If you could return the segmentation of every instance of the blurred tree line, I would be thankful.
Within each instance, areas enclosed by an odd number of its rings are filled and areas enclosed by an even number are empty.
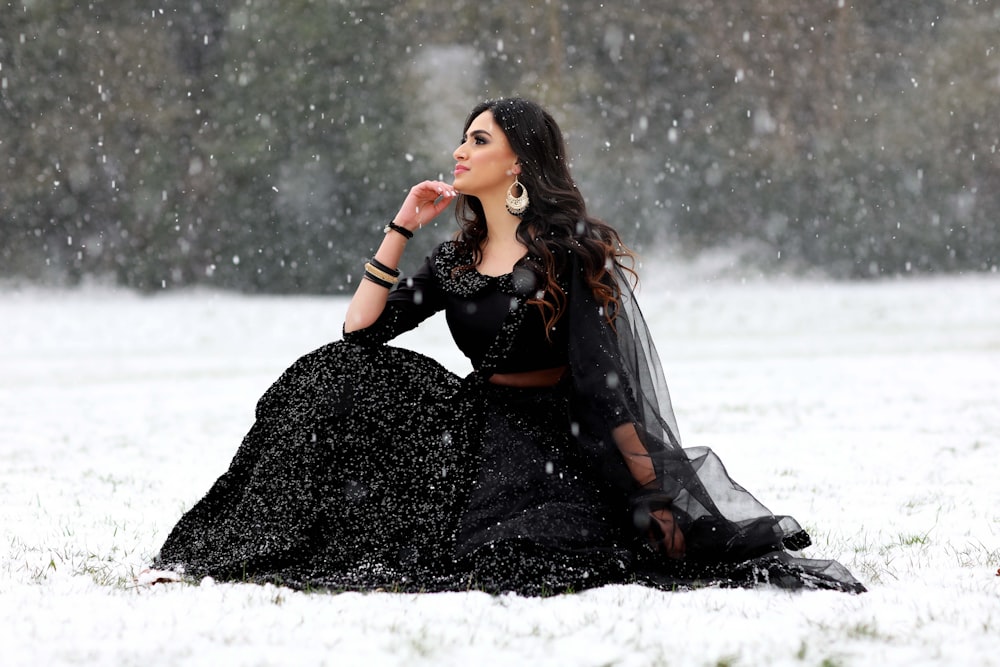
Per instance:
[[[781,271],[821,270],[838,278],[952,271],[996,271],[1000,260],[1000,7],[991,0],[923,0],[905,3],[787,0],[646,0],[541,0],[505,3],[416,0],[162,0],[153,4],[58,0],[0,0],[0,276],[73,284],[92,274],[145,290],[199,284],[251,291],[332,292],[352,289],[359,267],[412,182],[448,175],[466,111],[484,97],[518,94],[539,100],[554,112],[568,135],[576,177],[593,213],[616,225],[640,250],[668,246],[687,254],[722,245],[743,260]],[[444,215],[408,255],[411,260],[452,231],[454,223]]]

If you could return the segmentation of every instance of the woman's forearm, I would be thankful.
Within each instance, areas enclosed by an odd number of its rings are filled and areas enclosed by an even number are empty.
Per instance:
[[[648,451],[641,441],[634,424],[626,423],[613,429],[613,436],[628,468],[632,476],[640,486],[646,486],[655,480],[657,475]],[[649,531],[651,539],[658,545],[669,558],[677,559],[683,557],[686,551],[686,540],[670,508],[659,508],[649,512],[650,527]]]
[[[394,220],[394,224],[410,232],[409,236],[394,230],[388,230],[374,257],[380,263],[392,269],[397,269],[407,241],[414,231],[426,224],[444,210],[457,195],[452,187],[442,181],[424,181],[411,188]],[[389,290],[362,277],[345,316],[344,331],[348,333],[371,326],[381,314],[387,301]]]
[[[625,423],[613,429],[613,437],[622,456],[632,476],[641,487],[656,479],[656,473],[650,456],[646,448],[641,441],[633,423]]]
[[[344,329],[346,333],[366,328],[374,323],[382,313],[388,298],[389,290],[382,286],[362,278],[349,305],[345,318]],[[374,256],[382,265],[397,269],[408,239],[402,235],[396,232],[387,233]]]

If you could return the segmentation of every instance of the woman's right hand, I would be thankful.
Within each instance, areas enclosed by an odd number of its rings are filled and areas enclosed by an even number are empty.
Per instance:
[[[452,186],[442,181],[435,181],[427,180],[413,186],[410,190],[394,220],[395,224],[399,225],[411,231],[415,231],[429,222],[444,210],[454,199],[458,194]]]
[[[412,232],[429,222],[447,207],[458,194],[453,187],[441,181],[424,181],[411,188],[399,211],[393,220],[394,223]],[[383,311],[387,302],[389,290],[368,280],[361,280],[345,314],[344,332],[348,333],[371,326],[379,317]],[[384,265],[394,269],[399,265],[407,240],[402,234],[387,233],[375,253],[375,258]]]

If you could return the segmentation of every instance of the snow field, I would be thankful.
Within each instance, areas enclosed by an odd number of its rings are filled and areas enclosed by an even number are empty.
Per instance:
[[[426,595],[301,593],[275,587],[213,583],[137,588],[132,577],[148,562],[182,511],[196,501],[226,466],[252,420],[255,400],[294,358],[339,336],[346,299],[310,297],[248,297],[201,291],[145,296],[97,287],[68,291],[8,288],[0,293],[0,657],[3,665],[509,665],[1000,665],[1000,280],[1000,276],[981,276],[863,283],[808,281],[674,281],[668,291],[648,281],[638,297],[658,342],[685,444],[713,446],[733,476],[777,513],[795,515],[814,535],[806,555],[839,559],[871,588],[866,595],[757,589],[671,593],[622,585],[544,600],[468,593]],[[453,348],[443,322],[433,321],[399,340],[464,373],[468,365]]]

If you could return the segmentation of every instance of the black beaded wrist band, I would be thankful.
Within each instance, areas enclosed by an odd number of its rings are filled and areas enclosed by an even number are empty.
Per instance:
[[[372,282],[378,285],[387,289],[391,289],[393,287],[393,283],[382,279],[367,271],[366,271],[363,278]]]
[[[391,231],[395,231],[402,235],[407,239],[412,239],[414,235],[413,232],[399,225],[390,220],[384,228],[384,233],[388,234]]]
[[[396,278],[400,277],[400,273],[399,269],[395,269],[388,267],[379,261],[373,256],[369,261],[372,266],[379,270]]]

